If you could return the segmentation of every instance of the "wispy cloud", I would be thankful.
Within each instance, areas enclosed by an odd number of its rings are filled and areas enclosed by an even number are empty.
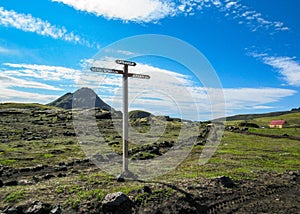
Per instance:
[[[286,26],[285,26],[283,22],[277,21],[272,21],[265,18],[262,13],[259,12],[243,4],[236,0],[226,0],[223,2],[225,3],[220,5],[220,8],[226,12],[226,16],[231,16],[239,21],[239,24],[244,24],[251,28],[252,31],[256,31],[261,28],[274,30],[275,31],[286,31],[290,29]]]
[[[54,39],[60,39],[65,41],[72,42],[76,44],[80,44],[90,46],[89,42],[77,35],[72,32],[68,32],[65,27],[60,27],[53,25],[47,21],[41,20],[43,19],[33,17],[31,14],[26,14],[18,13],[12,10],[6,10],[2,7],[0,7],[0,25],[7,27],[11,27],[27,32],[32,32],[43,36],[47,36],[50,37]]]
[[[58,97],[55,95],[48,95],[52,92],[62,91],[66,88],[58,87],[59,83],[65,83],[67,79],[72,81],[77,78],[80,71],[68,68],[57,66],[38,65],[32,64],[22,64],[4,63],[0,71],[0,102],[35,102],[46,103],[51,101]],[[45,95],[45,91],[48,91]]]
[[[1,73],[0,74],[0,102],[13,102],[11,101],[18,102],[43,102],[48,101],[54,98],[56,96],[51,95],[47,95],[39,93],[32,92],[28,92],[24,91],[24,88],[28,89],[32,89],[41,90],[39,89],[48,90],[52,90],[56,91],[61,90],[63,90],[54,86],[38,82],[39,81],[30,81],[19,78],[12,77],[8,75]]]
[[[58,66],[39,65],[33,64],[20,64],[8,63],[4,63],[2,64],[8,68],[3,71],[3,72],[11,76],[26,77],[31,77],[46,80],[52,80],[56,81],[65,80],[71,80],[76,79],[81,71],[79,70],[69,68]]]
[[[286,97],[291,96],[298,93],[294,90],[279,88],[226,88],[223,89],[225,96],[228,112],[233,112],[243,110],[256,109],[260,109],[273,108],[267,105],[273,104],[277,102]]]
[[[102,16],[108,19],[119,19],[124,21],[145,22],[151,22],[156,21],[165,17],[173,14],[175,2],[174,4],[172,1],[152,0],[126,0],[128,1],[120,0],[113,0],[115,1],[108,0],[104,0],[100,1],[96,0],[51,0],[54,2],[58,2],[63,3],[81,11],[85,11],[89,13],[95,14],[97,16]]]
[[[7,87],[0,86],[1,93],[0,94],[0,102],[4,103],[7,102],[23,102],[28,103],[32,102],[41,103],[47,103],[51,100],[53,100],[58,97],[55,95],[47,95],[39,93],[35,93],[27,92],[15,89],[5,88]]]
[[[280,57],[269,56],[268,54],[264,54],[250,53],[249,55],[259,59],[260,60],[264,63],[271,66],[282,76],[284,81],[288,84],[292,86],[296,86],[299,87],[300,85],[300,62],[295,59],[297,58],[293,57]]]
[[[1,47],[0,45],[0,54],[7,55],[19,55],[20,53],[20,51],[15,49],[10,49],[5,47]]]
[[[226,17],[229,17],[238,21],[238,23],[248,26],[252,31],[256,31],[259,29],[267,29],[273,31],[286,31],[290,29],[286,26],[285,26],[283,22],[269,20],[265,18],[263,14],[243,4],[242,4],[240,0],[193,0],[189,1],[185,0],[182,0],[178,8],[182,12],[187,15],[194,15],[196,11],[202,10],[206,8],[217,8],[219,11],[224,13]]]
[[[34,81],[30,81],[18,78],[12,77],[8,75],[1,73],[0,72],[0,76],[1,86],[7,87],[11,87],[30,88],[37,89],[56,90],[63,90],[54,86],[49,85]]]

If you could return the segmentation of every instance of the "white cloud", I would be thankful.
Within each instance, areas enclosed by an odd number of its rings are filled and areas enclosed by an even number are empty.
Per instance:
[[[0,54],[9,55],[18,55],[21,53],[19,51],[14,49],[10,49],[3,47],[0,46]]]
[[[60,39],[65,41],[72,42],[77,44],[81,44],[85,45],[90,46],[90,44],[82,38],[72,32],[67,32],[67,30],[63,27],[58,27],[54,25],[53,25],[47,21],[41,20],[43,19],[33,17],[31,14],[26,14],[18,13],[12,10],[9,11],[4,9],[3,7],[0,7],[0,25],[7,27],[11,27],[27,32],[32,32],[43,36],[47,36],[52,38],[55,39]]]
[[[14,101],[15,102],[41,102],[48,101],[54,98],[56,96],[50,95],[46,95],[38,93],[30,92],[23,91],[21,88],[34,89],[38,91],[39,89],[50,90],[62,90],[62,89],[46,84],[41,83],[36,81],[30,81],[18,78],[12,77],[8,75],[1,73],[0,74],[0,102],[10,102]]]
[[[24,102],[28,103],[33,102],[42,103],[46,103],[50,101],[48,100],[53,100],[57,98],[57,96],[55,95],[45,95],[40,93],[36,93],[26,92],[18,90],[7,88],[2,87],[4,86],[0,86],[1,91],[0,96],[0,102],[4,103],[7,102]]]
[[[76,79],[79,75],[81,71],[79,70],[58,66],[37,65],[35,64],[21,64],[7,63],[3,63],[3,65],[8,67],[9,69],[2,71],[6,74],[21,77],[31,77],[46,80],[52,80],[59,81],[63,79],[71,80]]]
[[[243,4],[238,0],[189,0],[191,1],[184,0],[180,0],[181,4],[177,8],[178,12],[182,12],[186,15],[194,15],[196,11],[202,10],[205,8],[217,8],[221,12],[225,13],[225,16],[230,17],[237,20],[239,24],[243,24],[249,27],[252,31],[256,31],[261,28],[270,30],[275,31],[286,31],[290,29],[286,26],[285,26],[283,22],[277,21],[272,21],[268,20],[260,13]]]
[[[123,55],[128,56],[136,54],[130,51],[122,50],[121,50],[117,50],[116,52]]]
[[[125,21],[144,22],[149,22],[156,21],[170,15],[174,14],[174,5],[171,1],[153,0],[113,0],[115,1],[109,0],[51,0],[54,2],[60,2],[75,8],[77,10],[84,11],[95,14],[97,16],[102,16],[108,19],[120,19]]]
[[[266,58],[263,58],[264,63],[265,63],[277,69],[287,83],[292,86],[300,86],[300,63],[293,58],[289,57],[265,57]]]
[[[250,55],[261,60],[266,64],[271,66],[279,72],[282,76],[285,82],[286,81],[288,85],[300,87],[300,63],[293,57],[275,57],[264,54],[251,53],[248,55]]]
[[[4,63],[0,71],[0,102],[35,102],[46,103],[51,101],[58,97],[55,95],[50,95],[44,94],[40,90],[55,91],[61,91],[66,89],[57,87],[60,83],[69,80],[72,82],[79,76],[80,71],[68,68],[57,66],[38,65],[30,64],[22,64]]]
[[[267,109],[271,109],[274,107],[268,106],[261,106],[257,105],[259,106],[254,106],[253,109],[261,109],[259,110]]]
[[[258,12],[243,4],[236,0],[232,1],[233,0],[225,0],[225,4],[220,8],[230,14],[233,18],[239,20],[239,23],[247,25],[252,31],[256,31],[261,28],[267,29],[271,29],[275,31],[286,31],[290,29],[284,25],[284,23],[277,21],[271,21],[264,18],[262,14]]]
[[[59,2],[72,7],[77,10],[83,11],[94,14],[97,16],[102,16],[108,19],[117,19],[125,21],[131,21],[140,23],[155,22],[161,19],[171,16],[175,16],[183,14],[187,16],[192,16],[206,8],[216,8],[227,16],[238,20],[238,23],[247,25],[252,31],[256,31],[261,28],[268,29],[275,31],[285,31],[290,29],[282,23],[278,21],[272,21],[268,20],[260,13],[243,4],[238,0],[177,0],[179,1],[171,0],[164,1],[162,0],[113,0],[51,0],[54,2]]]
[[[14,87],[33,88],[38,89],[55,90],[63,90],[58,88],[57,87],[41,83],[33,81],[30,81],[22,79],[16,78],[0,73],[0,76],[1,86],[9,87],[13,86]]]
[[[227,108],[229,112],[232,112],[238,110],[261,109],[265,109],[267,104],[270,104],[275,103],[279,101],[283,98],[296,94],[296,91],[288,89],[276,88],[228,88],[223,89],[223,91],[225,96]]]

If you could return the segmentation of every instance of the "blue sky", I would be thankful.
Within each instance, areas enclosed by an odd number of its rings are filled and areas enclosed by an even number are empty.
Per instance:
[[[125,42],[127,37],[153,34],[164,35],[179,39],[179,43],[189,44],[204,54],[202,59],[192,58],[199,64],[209,62],[213,68],[222,91],[226,105],[225,114],[230,115],[245,113],[255,113],[286,110],[299,106],[300,74],[300,28],[299,1],[293,0],[250,0],[166,0],[113,0],[2,0],[0,4],[0,102],[32,102],[47,103],[69,91],[73,91],[82,86],[92,87],[102,99],[117,108],[121,107],[121,77],[110,75],[91,74],[86,68],[93,63],[105,67],[117,67],[114,62],[115,57],[129,58],[136,61],[139,65],[132,71],[149,74],[152,80],[130,80],[130,109],[140,108],[159,114],[168,114],[172,116],[181,116],[192,119],[208,119],[212,117],[212,105],[219,106],[223,99],[212,102],[212,95],[220,89],[205,85],[205,77],[197,78],[194,71],[189,70],[182,62],[175,62],[170,59],[156,56],[138,56],[134,53],[141,53],[146,46],[147,42],[139,44]],[[152,45],[164,48],[167,44],[163,39]],[[192,106],[196,106],[197,113],[186,113]],[[190,55],[182,53],[182,58],[187,59]]]

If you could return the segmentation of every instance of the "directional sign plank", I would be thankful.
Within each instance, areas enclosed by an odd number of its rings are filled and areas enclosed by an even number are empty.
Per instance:
[[[123,70],[111,69],[105,68],[95,67],[91,67],[90,70],[94,72],[110,73],[117,74],[123,74]]]
[[[132,73],[128,73],[128,77],[136,78],[143,79],[150,79],[150,76],[148,75],[138,74]]]
[[[134,62],[123,60],[116,60],[115,62],[118,64],[127,65],[132,66],[136,66],[136,63]]]

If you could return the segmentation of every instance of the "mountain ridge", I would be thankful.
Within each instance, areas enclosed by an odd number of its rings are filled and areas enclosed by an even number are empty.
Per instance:
[[[251,114],[239,114],[231,116],[226,117],[226,121],[244,120],[250,120],[258,118],[267,117],[272,117],[281,116],[287,114],[296,112],[300,112],[300,108],[293,108],[293,109],[285,111],[269,112],[265,113]]]

